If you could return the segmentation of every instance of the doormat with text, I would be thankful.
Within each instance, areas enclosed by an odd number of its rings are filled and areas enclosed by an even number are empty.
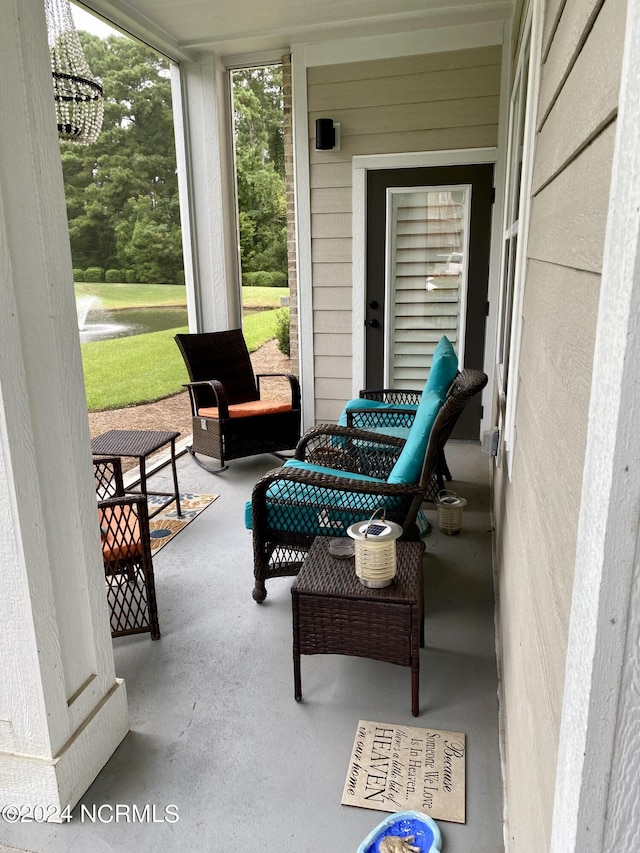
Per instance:
[[[420,811],[435,819],[465,824],[466,735],[462,733],[360,720],[358,724],[341,802],[346,805],[389,812],[412,810]]]

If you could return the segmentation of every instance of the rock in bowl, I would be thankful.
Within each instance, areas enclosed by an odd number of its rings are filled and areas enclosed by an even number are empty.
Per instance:
[[[433,819],[418,811],[405,811],[392,814],[380,823],[367,837],[358,848],[357,853],[440,853],[442,840],[440,830]]]

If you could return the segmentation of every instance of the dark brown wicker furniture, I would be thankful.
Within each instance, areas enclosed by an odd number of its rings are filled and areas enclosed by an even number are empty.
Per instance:
[[[265,582],[271,578],[296,575],[316,535],[320,516],[339,515],[343,522],[339,525],[328,523],[326,536],[345,536],[348,525],[371,515],[371,506],[384,505],[387,518],[403,526],[403,539],[419,539],[416,521],[421,505],[433,487],[433,475],[454,423],[465,404],[486,385],[487,377],[482,371],[464,369],[454,380],[431,431],[419,481],[415,484],[387,483],[387,478],[405,443],[402,439],[336,425],[324,425],[308,431],[298,444],[295,455],[297,459],[352,473],[352,477],[336,476],[329,473],[298,469],[286,466],[271,471],[257,483],[253,490],[251,507],[254,554],[254,600],[261,603],[266,597]],[[384,482],[373,482],[357,478],[362,474],[379,478]]]
[[[384,408],[351,407],[346,414],[347,426],[362,429],[375,431],[387,429],[399,428],[408,431],[412,425],[415,414],[415,408],[406,408],[410,406],[417,407],[423,394],[422,390],[370,389],[364,389],[359,392],[359,399],[364,401],[371,400],[384,404]],[[442,452],[434,473],[434,477],[437,482],[430,498],[433,499],[444,486],[444,480],[450,481],[452,477],[447,464],[443,448]],[[451,432],[455,425],[455,421],[451,426]]]
[[[97,456],[134,457],[138,459],[139,471],[139,493],[145,495],[151,495],[167,496],[167,500],[161,503],[148,517],[153,517],[163,510],[166,506],[175,501],[178,516],[182,517],[176,468],[175,447],[175,442],[180,433],[175,431],[127,430],[111,430],[95,438],[91,442],[92,453]],[[170,493],[165,492],[147,491],[146,458],[166,445],[170,445],[171,453],[170,458],[174,487],[174,492]],[[128,487],[127,492],[134,493],[133,489]]]
[[[419,686],[420,646],[424,646],[423,593],[423,576],[422,567],[424,547],[422,542],[397,542],[397,574],[392,585],[381,589],[371,589],[362,585],[355,572],[354,559],[337,559],[329,553],[329,537],[317,537],[314,542],[296,580],[292,584],[294,692],[296,702],[302,699],[300,661],[300,655],[327,654],[353,655],[411,667],[411,709],[413,716],[419,715]]]
[[[273,453],[294,448],[300,436],[301,411],[299,382],[295,376],[288,374],[254,374],[248,350],[241,329],[220,332],[176,335],[175,339],[185,361],[191,382],[185,385],[189,391],[193,420],[193,443],[189,450],[192,457],[200,466],[209,470],[197,457],[197,453],[220,460],[220,468],[212,473],[218,473],[228,468],[225,461],[265,453]],[[260,380],[268,377],[284,377],[289,381],[291,397],[290,403],[276,404],[261,400]]]
[[[151,551],[146,497],[142,495],[124,495],[121,462],[118,457],[93,459],[94,478],[98,500],[98,520],[100,531],[112,638],[149,632],[153,640],[160,639],[160,634]]]

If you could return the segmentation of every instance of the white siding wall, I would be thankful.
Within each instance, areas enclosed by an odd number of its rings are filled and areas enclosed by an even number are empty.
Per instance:
[[[449,149],[487,147],[497,145],[501,49],[495,46],[400,58],[308,68],[308,95],[310,166],[315,398],[315,415],[318,422],[336,421],[351,392],[352,359],[351,270],[352,246],[352,157],[358,155],[415,152]],[[328,116],[341,123],[342,142],[340,152],[315,151],[315,119]]]
[[[559,728],[564,686],[566,652],[589,403],[594,342],[611,171],[624,26],[625,0],[548,2],[544,30],[531,215],[516,419],[516,438],[512,480],[508,482],[503,469],[496,469],[495,496],[503,667],[507,814],[510,851],[548,850],[553,803]]]

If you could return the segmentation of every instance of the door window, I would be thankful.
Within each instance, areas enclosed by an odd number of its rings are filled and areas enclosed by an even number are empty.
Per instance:
[[[462,365],[464,338],[463,329],[466,307],[469,225],[471,185],[456,185],[409,188],[387,188],[387,221],[388,225],[385,288],[385,326],[386,332],[384,377],[385,387],[403,389],[421,388],[426,380],[435,346],[442,335],[446,335],[455,347]]]

